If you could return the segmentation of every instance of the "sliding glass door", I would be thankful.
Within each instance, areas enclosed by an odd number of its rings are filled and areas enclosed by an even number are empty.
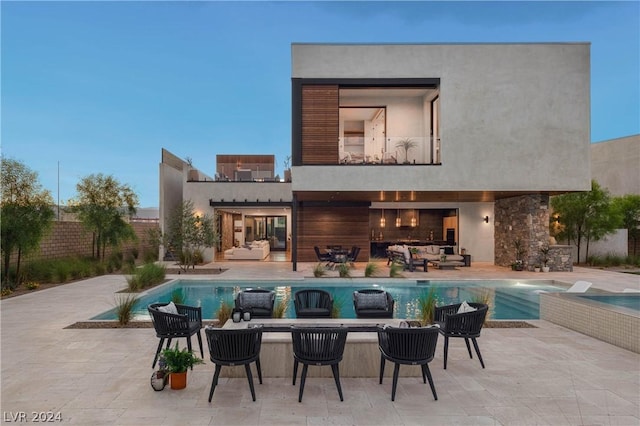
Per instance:
[[[269,240],[271,251],[286,251],[287,247],[287,239],[286,235],[287,225],[287,220],[286,216],[245,216],[246,241],[249,242],[255,240]]]

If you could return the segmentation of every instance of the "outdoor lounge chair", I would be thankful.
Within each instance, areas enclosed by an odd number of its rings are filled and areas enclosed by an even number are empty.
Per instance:
[[[576,281],[570,288],[566,290],[566,292],[571,293],[583,293],[585,292],[591,287],[592,283],[585,281]]]
[[[448,345],[450,337],[457,338],[464,338],[471,360],[472,356],[469,341],[470,338],[474,346],[475,350],[483,369],[485,366],[476,340],[479,336],[485,320],[489,305],[477,303],[468,303],[464,302],[460,304],[449,305],[435,308],[434,317],[435,323],[440,327],[439,330],[445,339],[444,346],[444,369],[447,369]],[[461,312],[461,305],[466,305],[470,310],[465,312]]]
[[[379,381],[382,385],[385,366],[385,361],[388,360],[395,363],[391,400],[394,401],[396,392],[400,365],[420,365],[422,369],[422,376],[424,384],[428,379],[434,399],[438,399],[434,384],[428,365],[433,360],[436,348],[439,331],[437,327],[427,327],[401,328],[385,326],[386,327],[379,326],[377,331],[379,347],[381,354]]]
[[[179,338],[183,337],[187,338],[187,347],[190,352],[192,350],[191,339],[192,335],[197,334],[198,341],[202,358],[204,356],[203,351],[202,340],[200,331],[202,327],[202,316],[201,307],[195,307],[171,303],[155,303],[148,306],[148,311],[151,317],[157,336],[160,340],[157,349],[152,366],[154,369],[164,341],[167,338],[166,346],[168,349],[173,338]]]
[[[259,383],[262,384],[262,375],[259,355],[260,355],[262,336],[262,328],[261,326],[244,329],[228,329],[208,327],[205,329],[210,355],[211,362],[215,364],[215,370],[210,390],[208,402],[211,402],[214,391],[218,383],[218,380],[222,366],[231,366],[244,365],[253,401],[256,401],[255,393],[250,364],[255,362],[257,368]]]
[[[318,366],[327,365],[331,366],[334,378],[341,402],[343,397],[340,381],[339,372],[339,364],[342,360],[348,331],[347,328],[339,327],[297,327],[293,326],[291,330],[294,358],[293,385],[295,385],[299,363],[303,363],[303,367],[300,381],[299,402],[301,402],[302,398],[307,374],[308,366],[313,365]]]
[[[271,290],[261,289],[248,289],[239,292],[236,297],[235,304],[236,309],[243,311],[251,311],[251,318],[270,318],[273,316],[273,312],[275,299],[275,292]]]
[[[299,291],[294,294],[294,306],[297,318],[330,318],[333,307],[333,299],[330,293],[323,290],[315,289],[308,289]]]
[[[353,300],[354,308],[357,318],[393,318],[394,300],[390,293],[377,289],[365,289],[361,290],[353,291]]]

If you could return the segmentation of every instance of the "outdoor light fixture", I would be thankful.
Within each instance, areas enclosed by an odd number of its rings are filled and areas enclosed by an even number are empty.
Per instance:
[[[401,225],[401,219],[399,215],[399,210],[397,210],[397,215],[395,225],[396,227],[400,227]]]
[[[485,216],[483,220],[484,220],[485,223],[489,223],[489,216],[487,216],[489,215]]]
[[[386,223],[385,217],[384,214],[384,209],[382,209],[382,211],[380,221],[380,227],[383,228],[385,227]]]

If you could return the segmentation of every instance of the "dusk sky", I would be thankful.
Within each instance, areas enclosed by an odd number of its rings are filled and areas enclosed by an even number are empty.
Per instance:
[[[1,2],[1,129],[2,155],[21,161],[39,174],[40,182],[63,204],[75,195],[76,182],[92,173],[110,174],[132,187],[140,196],[140,207],[158,207],[158,168],[162,147],[183,158],[192,157],[195,166],[212,177],[215,172],[215,154],[275,154],[281,176],[284,159],[291,152],[291,43],[378,43],[591,42],[591,142],[640,134],[640,2],[167,2]]]

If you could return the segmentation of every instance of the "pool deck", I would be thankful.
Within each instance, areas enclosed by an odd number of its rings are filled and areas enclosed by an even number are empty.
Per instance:
[[[416,377],[400,377],[395,403],[390,401],[391,379],[379,385],[376,378],[342,378],[344,402],[340,402],[332,379],[311,377],[307,381],[302,403],[297,402],[298,386],[291,386],[291,377],[265,378],[263,385],[256,384],[256,402],[252,402],[245,378],[221,378],[211,404],[207,402],[214,367],[208,360],[188,373],[188,385],[186,390],[154,392],[149,385],[151,365],[157,342],[153,329],[64,329],[69,325],[114,307],[114,292],[126,287],[125,277],[110,274],[1,301],[1,393],[2,423],[18,423],[10,419],[24,411],[29,420],[33,412],[60,412],[63,423],[90,425],[169,425],[176,424],[207,425],[514,425],[526,424],[573,425],[640,425],[640,355],[542,320],[531,321],[537,328],[486,328],[478,340],[487,369],[482,369],[476,359],[469,360],[464,343],[453,339],[450,344],[448,370],[442,369],[442,339],[430,366],[439,399],[434,402],[429,387]],[[426,279],[553,279],[570,284],[578,280],[591,281],[594,288],[616,292],[629,288],[640,289],[640,276],[580,268],[568,273],[517,272],[476,262],[472,267],[454,270],[404,273],[407,278]],[[215,262],[216,267],[229,268],[223,274],[206,277],[216,279],[288,280],[310,275],[314,264],[299,264],[299,272],[292,272],[289,262]],[[365,264],[358,264],[356,271],[362,272]]]

